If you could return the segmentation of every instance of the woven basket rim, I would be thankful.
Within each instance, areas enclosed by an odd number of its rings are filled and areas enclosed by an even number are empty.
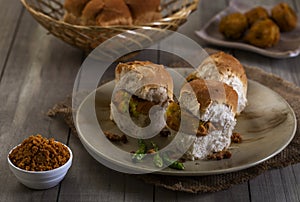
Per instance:
[[[95,29],[93,30],[102,29],[113,29],[117,30],[122,29],[135,29],[148,27],[155,28],[152,26],[156,26],[158,25],[169,22],[165,19],[169,19],[173,18],[174,19],[179,18],[177,19],[187,18],[190,14],[192,12],[197,9],[198,4],[200,0],[194,0],[183,9],[187,12],[185,12],[184,13],[182,9],[175,12],[171,15],[163,18],[157,21],[140,25],[120,25],[100,26],[96,26],[98,25],[92,26],[76,25],[65,22],[61,20],[58,20],[42,12],[36,10],[30,6],[27,2],[27,0],[21,0],[21,2],[24,6],[32,15],[37,16],[48,19],[48,20],[65,26],[74,28],[90,30]],[[159,29],[161,28],[156,28]]]

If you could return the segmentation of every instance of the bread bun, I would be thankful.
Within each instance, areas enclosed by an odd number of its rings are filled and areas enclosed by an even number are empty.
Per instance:
[[[237,92],[238,96],[238,101],[237,114],[241,113],[244,109],[247,103],[247,77],[244,69],[241,63],[234,57],[230,55],[223,52],[218,52],[211,55],[202,62],[195,72],[190,74],[187,79],[189,81],[198,78],[213,80],[221,81],[232,87]]]
[[[98,15],[99,14],[103,12],[101,11],[105,9],[104,8],[105,4],[103,0],[90,0],[83,9],[81,13],[82,13],[81,18],[81,24],[88,25],[96,25],[96,19]]]
[[[233,88],[225,83],[214,80],[196,79],[184,85],[180,92],[180,97],[179,99],[181,108],[188,110],[194,115],[197,116],[200,111],[200,116],[207,111],[210,106],[214,103],[225,105],[229,107],[233,114],[236,114],[238,103],[237,105],[238,97],[237,92],[233,90]]]
[[[82,11],[86,5],[90,0],[65,0],[64,5],[65,10],[69,13],[76,17],[80,17],[82,12]]]
[[[125,1],[129,8],[131,12],[133,19],[133,23],[136,24],[143,24],[155,21],[162,18],[162,16],[160,12],[160,0],[149,0],[141,2],[140,0],[125,0]]]
[[[115,78],[116,86],[112,97],[111,108],[111,119],[115,121],[119,128],[126,134],[130,133],[140,137],[147,137],[157,135],[166,125],[164,116],[167,105],[173,98],[173,81],[171,75],[166,70],[163,65],[159,65],[148,61],[135,61],[133,62],[121,63],[116,66],[115,73]]]
[[[100,26],[121,25],[143,24],[155,21],[163,17],[160,12],[160,0],[149,0],[145,1],[137,0],[65,0],[64,7],[66,11],[63,21],[73,24],[84,25],[96,25]]]
[[[107,26],[112,25],[132,25],[132,19],[131,14],[128,7],[123,0],[78,0],[80,1],[74,0],[66,0],[64,6],[67,12],[64,17],[64,21],[72,24],[89,25]]]
[[[115,72],[115,81],[120,83],[121,78],[124,78],[122,82],[127,91],[143,99],[151,101],[159,102],[163,102],[168,99],[173,99],[173,82],[172,78],[168,72],[163,65],[159,65],[148,61],[132,61],[134,62],[121,63],[116,67]],[[143,87],[135,91],[136,86],[141,86]],[[123,76],[127,74],[126,80]]]
[[[128,25],[132,24],[132,20],[130,12],[123,0],[90,0],[86,5],[82,12],[81,20],[83,25],[97,25],[101,26],[118,25]]]
[[[214,152],[219,152],[228,148],[231,142],[232,132],[236,124],[235,115],[237,107],[237,103],[238,97],[236,91],[234,91],[232,87],[224,83],[214,80],[208,80],[197,79],[185,84],[181,90],[179,100],[181,110],[190,112],[194,117],[198,117],[198,121],[199,127],[206,124],[211,126],[205,129],[208,129],[206,133],[194,136],[188,135],[183,139],[183,143],[188,142],[193,138],[192,144],[185,154],[185,157],[190,160],[203,159]],[[193,120],[189,119],[186,121],[190,122]]]

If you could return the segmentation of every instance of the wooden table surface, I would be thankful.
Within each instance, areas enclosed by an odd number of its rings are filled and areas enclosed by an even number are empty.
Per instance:
[[[57,103],[65,99],[66,95],[71,94],[76,75],[84,58],[83,52],[71,46],[48,34],[46,30],[36,22],[21,4],[19,0],[12,0],[8,1],[0,0],[1,4],[0,11],[0,18],[2,22],[0,28],[0,169],[0,201],[149,201],[270,201],[274,202],[293,201],[300,201],[300,164],[293,165],[285,168],[272,170],[264,173],[254,179],[221,192],[204,194],[191,194],[172,191],[145,183],[139,180],[134,176],[116,172],[102,165],[92,158],[83,146],[78,138],[73,135],[68,127],[60,120],[50,118],[46,116],[47,110]],[[10,149],[29,136],[39,133],[46,137],[52,137],[69,145],[74,153],[73,164],[65,178],[60,185],[50,189],[38,191],[29,189],[20,184],[9,169],[6,157]],[[244,64],[260,67],[300,86],[300,56],[288,59],[274,59],[258,55],[259,54],[233,49],[219,48],[232,54]],[[188,36],[204,47],[209,45],[194,35],[194,30],[199,30],[209,19],[228,5],[228,1],[224,0],[213,1],[209,0],[201,0],[197,11],[190,16],[187,22],[178,31]],[[300,13],[300,0],[289,0],[290,4]]]

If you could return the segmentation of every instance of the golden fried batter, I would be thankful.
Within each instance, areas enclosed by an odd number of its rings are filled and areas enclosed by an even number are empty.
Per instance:
[[[173,130],[178,131],[180,127],[181,117],[181,110],[179,104],[175,102],[171,102],[168,106],[168,107],[166,111],[166,122],[169,128],[171,128]]]
[[[260,20],[269,18],[269,16],[268,11],[264,8],[260,6],[259,6],[257,7],[256,7],[248,11],[244,14],[246,17],[248,21],[248,24],[251,25],[257,21]]]
[[[297,16],[294,10],[286,3],[280,3],[278,4],[272,8],[271,13],[272,17],[281,30],[279,31],[285,32],[293,30],[297,25]]]
[[[238,39],[242,37],[244,33],[248,26],[247,18],[242,14],[238,12],[234,13],[232,13],[222,18],[219,25],[219,30],[226,38],[231,39]]]
[[[277,44],[280,38],[280,31],[278,26],[270,19],[266,19],[264,20],[260,20],[254,23],[246,34],[244,38],[245,42],[246,42],[253,45],[258,47],[265,48],[271,47]]]

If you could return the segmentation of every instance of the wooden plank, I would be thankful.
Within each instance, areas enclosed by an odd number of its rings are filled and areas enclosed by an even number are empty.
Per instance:
[[[300,63],[300,58],[298,57],[294,58],[292,58],[284,60],[276,60],[271,62],[272,72],[273,73],[288,81],[297,84],[299,87],[300,85],[300,80],[298,74],[299,76],[300,71],[298,67],[299,67]]]
[[[192,201],[190,202],[197,201],[203,201],[207,202],[212,201],[222,201],[226,202],[235,201],[246,201],[244,202],[250,201],[249,195],[248,192],[248,185],[249,184],[245,183],[240,185],[234,186],[230,189],[214,193],[198,194],[178,193],[177,194],[177,200],[180,201]]]
[[[70,178],[67,178],[62,184],[60,191],[59,200],[86,201],[139,201],[144,199],[152,201],[153,190],[153,186],[146,184],[140,180],[137,180],[135,176],[123,174],[110,169],[101,164],[90,156],[80,142],[78,138],[71,136],[70,141],[70,146],[74,152],[75,159],[72,168],[69,172]],[[129,58],[130,61],[135,60],[150,60],[153,62],[157,62],[157,55],[156,51],[144,51],[137,53],[133,58]],[[103,77],[102,82],[113,79],[114,77],[114,69],[117,63],[113,63],[106,72]]]
[[[299,15],[300,9],[300,2],[297,0],[293,0],[294,5],[293,3],[294,6],[293,8],[294,8],[298,15]],[[299,19],[299,18],[298,17],[298,19]]]
[[[300,163],[296,164],[292,166],[293,176],[295,180],[295,188],[297,195],[298,201],[300,201]]]
[[[281,178],[285,195],[287,201],[300,201],[300,185],[297,181],[297,180],[296,174],[297,166],[294,167],[290,166],[280,170]],[[299,172],[299,165],[298,167],[298,174]]]
[[[126,202],[145,201],[143,202],[153,201],[154,186],[146,183],[140,180],[139,180],[134,176],[130,175],[126,175],[126,181],[125,196],[124,201]]]
[[[65,143],[67,142],[69,129],[66,125],[49,118],[46,115],[47,110],[55,104],[63,99],[72,91],[73,82],[79,66],[73,66],[80,63],[81,52],[63,43],[51,36],[47,34],[46,30],[37,24],[27,12],[24,12],[12,50],[7,62],[5,70],[0,86],[0,109],[1,119],[0,130],[1,148],[0,152],[1,178],[0,192],[5,194],[0,194],[0,201],[41,201],[46,200],[55,201],[58,194],[59,186],[49,190],[39,191],[31,190],[20,184],[9,169],[6,161],[6,157],[10,149],[14,146],[22,142],[22,140],[33,134],[40,133],[46,137],[53,137],[57,140]]]
[[[1,54],[0,61],[0,82],[1,80],[1,73],[4,68],[9,53],[11,49],[11,45],[19,22],[20,14],[21,16],[22,7],[18,0],[14,0],[8,1],[0,0],[1,7],[0,8],[0,18],[3,23],[1,24],[0,41],[0,56]]]
[[[177,196],[178,192],[167,189],[161,187],[155,186],[155,188],[154,201],[157,202],[173,201],[177,201]]]
[[[281,202],[288,201],[285,195],[284,185],[281,178],[280,170],[276,169],[277,170],[271,170],[265,173],[250,181],[250,185],[251,201],[256,201],[275,202]]]
[[[234,201],[250,201],[248,191],[248,185],[249,184],[245,183],[243,184],[234,186],[230,189],[214,193],[207,193],[195,194],[180,192],[176,192],[165,189],[160,187],[156,187],[155,192],[155,201],[159,202],[167,201],[165,200],[172,201],[203,201],[207,202],[212,201],[225,201],[223,202],[229,201],[227,202]]]
[[[218,3],[213,3],[212,4],[210,0],[200,0],[198,7],[196,11],[190,15],[186,23],[181,26],[178,30],[179,33],[183,34],[192,39],[198,43],[204,46],[207,46],[207,43],[205,42],[197,36],[195,35],[195,31],[201,29],[208,21],[210,19],[219,12],[223,10],[228,5],[228,1],[226,0],[219,0]]]
[[[125,178],[124,174],[119,173],[108,168],[104,166],[91,157],[80,142],[79,138],[71,135],[69,144],[74,154],[74,159],[72,167],[69,171],[68,175],[62,183],[59,197],[59,201],[124,201]]]

